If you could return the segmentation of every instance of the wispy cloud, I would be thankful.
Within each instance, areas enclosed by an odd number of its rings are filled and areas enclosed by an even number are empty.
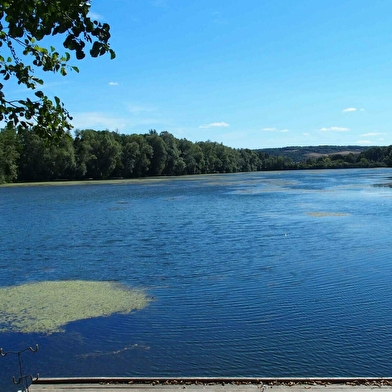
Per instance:
[[[350,130],[349,128],[343,127],[330,127],[328,128],[324,127],[320,129],[320,131],[325,132],[330,132],[328,131],[337,132],[345,132]]]
[[[267,128],[263,128],[262,130],[268,132],[275,132],[284,133],[291,132],[287,129],[281,129],[281,130],[277,128],[273,127],[265,127]]]
[[[155,109],[153,107],[146,105],[133,104],[129,104],[127,107],[127,112],[131,113],[135,115],[142,113],[153,112]]]
[[[216,122],[212,123],[199,126],[199,128],[205,129],[209,128],[218,127],[229,127],[229,124],[225,122]]]
[[[117,82],[109,82],[108,84],[111,86],[116,86],[120,84]]]
[[[375,132],[372,132],[364,134],[360,135],[363,137],[373,137],[385,135],[385,133]]]
[[[341,112],[354,112],[359,111],[363,112],[366,110],[363,108],[358,109],[353,107],[349,107],[345,109]]]
[[[102,20],[104,19],[103,16],[97,13],[89,11],[88,16],[89,17],[94,20]]]
[[[127,120],[123,118],[115,117],[98,112],[82,112],[73,114],[73,120],[72,122],[75,127],[80,129],[93,128],[110,129],[108,130],[122,129],[126,126]]]
[[[129,130],[142,127],[145,128],[166,127],[165,121],[159,118],[145,117],[135,117],[129,116],[124,117],[102,112],[80,112],[78,113],[73,113],[73,119],[72,124],[77,129],[107,129],[112,131],[117,130]]]

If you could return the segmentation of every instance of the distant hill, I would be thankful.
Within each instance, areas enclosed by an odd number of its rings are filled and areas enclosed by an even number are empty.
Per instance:
[[[356,155],[371,148],[370,146],[346,146],[324,145],[319,146],[291,147],[276,148],[272,148],[258,149],[257,151],[263,152],[268,154],[272,156],[278,156],[287,157],[291,158],[294,162],[300,162],[305,160],[309,158],[317,158],[321,156],[336,155],[347,155],[351,153]]]

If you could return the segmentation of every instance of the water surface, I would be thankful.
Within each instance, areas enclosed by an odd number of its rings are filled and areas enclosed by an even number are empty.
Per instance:
[[[390,254],[392,247],[392,188],[377,185],[391,183],[392,169],[347,170],[302,171],[232,174],[171,178],[116,184],[11,188],[0,188],[0,287],[7,287],[33,282],[68,280],[113,281],[135,289],[145,290],[154,300],[145,308],[135,312],[77,321],[66,325],[65,332],[52,334],[7,332],[0,333],[0,346],[6,350],[17,350],[39,343],[39,353],[23,355],[26,372],[40,373],[42,377],[97,376],[264,376],[272,377],[392,376],[392,267]],[[17,373],[17,358],[0,358],[0,375],[3,385]]]

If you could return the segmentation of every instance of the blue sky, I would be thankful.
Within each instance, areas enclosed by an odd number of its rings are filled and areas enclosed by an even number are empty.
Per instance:
[[[65,78],[58,75],[47,75],[45,93],[60,96],[73,116],[75,128],[85,128],[117,130],[121,133],[146,133],[150,129],[170,132],[176,137],[196,141],[212,140],[237,148],[255,148],[330,144],[337,145],[392,145],[392,0],[102,0],[92,0],[91,15],[111,25],[112,38],[111,45],[118,55],[114,61],[107,58],[76,60],[72,63],[80,68],[80,74],[72,73]]]

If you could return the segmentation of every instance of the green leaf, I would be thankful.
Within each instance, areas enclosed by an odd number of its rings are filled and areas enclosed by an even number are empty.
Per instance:
[[[98,57],[101,47],[101,44],[97,41],[95,41],[92,48],[91,47],[90,53],[92,57]]]
[[[42,85],[44,84],[44,81],[41,79],[34,77],[30,78],[36,83]]]
[[[77,50],[76,54],[76,58],[79,60],[83,59],[85,57],[85,53],[81,50]]]
[[[65,76],[70,69],[78,73],[80,68],[67,64],[71,59],[70,53],[71,49],[79,61],[86,56],[87,49],[93,58],[108,53],[111,59],[115,59],[115,52],[109,48],[110,26],[106,23],[100,23],[92,20],[87,16],[91,7],[88,0],[58,0],[50,1],[28,0],[5,0],[0,2],[0,47],[8,46],[4,52],[12,54],[4,58],[0,53],[0,78],[6,81],[12,78],[16,83],[34,91],[34,101],[27,97],[23,99],[17,107],[8,104],[6,93],[7,89],[0,89],[0,113],[5,123],[9,122],[15,125],[20,124],[21,112],[27,119],[31,119],[31,123],[23,122],[23,126],[30,126],[40,131],[41,136],[48,139],[61,135],[65,130],[73,128],[69,122],[70,116],[58,98],[54,105],[42,91],[36,91],[38,85],[44,84],[43,80],[35,76],[40,71],[53,71]],[[43,44],[45,38],[56,34],[63,35],[63,44],[67,51],[61,56],[51,44]],[[22,45],[17,51],[16,45]]]

